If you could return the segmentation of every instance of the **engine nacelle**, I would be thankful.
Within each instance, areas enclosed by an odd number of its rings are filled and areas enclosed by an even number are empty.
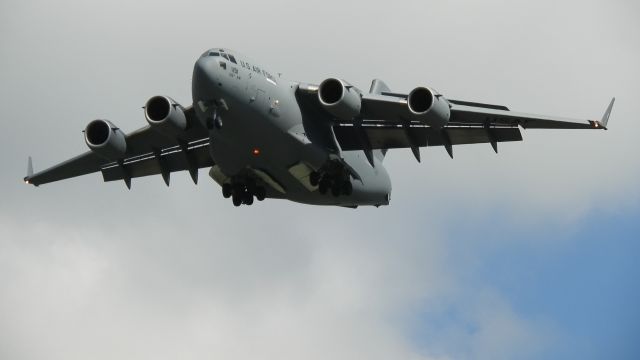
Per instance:
[[[125,134],[118,128],[113,125],[110,121],[99,119],[90,122],[86,127],[84,133],[86,143],[91,150],[100,156],[108,160],[117,160],[123,158],[126,153],[127,147]]]
[[[330,78],[323,81],[320,85],[318,91],[318,98],[323,107],[332,115],[341,120],[350,121],[360,114],[361,106],[361,92],[351,85],[342,80],[333,78]]]
[[[163,96],[154,96],[148,100],[145,106],[145,117],[150,126],[157,131],[167,136],[171,137],[182,133],[187,127],[187,122],[186,117],[180,105],[169,97]]]
[[[424,87],[418,87],[411,91],[407,99],[408,109],[414,118],[426,125],[434,127],[442,127],[448,124],[450,116],[450,109],[449,104],[443,96],[436,96],[435,92],[431,89]]]

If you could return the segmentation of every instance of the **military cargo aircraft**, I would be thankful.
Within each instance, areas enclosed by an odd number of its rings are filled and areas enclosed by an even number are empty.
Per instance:
[[[213,48],[203,53],[195,63],[192,80],[192,105],[183,106],[167,96],[154,96],[147,101],[143,111],[148,125],[127,134],[109,120],[99,119],[89,122],[84,131],[84,139],[90,151],[34,174],[30,157],[25,182],[35,186],[100,171],[105,181],[122,180],[130,190],[132,178],[160,174],[168,187],[171,173],[186,170],[197,184],[199,168],[210,168],[209,176],[222,187],[222,196],[232,199],[234,206],[249,205],[267,198],[284,199],[306,204],[351,207],[389,205],[392,186],[389,176],[383,165],[385,155],[389,149],[408,148],[420,163],[420,147],[443,147],[452,159],[455,145],[488,143],[497,154],[499,142],[522,141],[520,129],[605,129],[614,103],[613,98],[601,120],[575,120],[513,112],[504,106],[448,99],[430,87],[418,86],[407,94],[393,92],[380,80],[374,80],[366,93],[342,79],[329,78],[317,85],[288,81],[280,74],[230,49]]]

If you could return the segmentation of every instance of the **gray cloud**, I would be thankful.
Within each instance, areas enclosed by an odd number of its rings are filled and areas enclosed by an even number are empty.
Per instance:
[[[450,2],[434,4],[403,1],[390,5],[329,1],[317,6],[288,0],[230,5],[196,1],[173,6],[148,2],[26,2],[0,3],[0,98],[2,103],[0,237],[0,357],[16,359],[55,358],[355,358],[511,358],[532,355],[553,340],[554,324],[520,315],[503,296],[486,284],[470,284],[469,277],[492,239],[465,239],[466,253],[451,245],[446,226],[464,219],[485,219],[492,213],[507,214],[506,226],[529,228],[542,224],[570,230],[578,218],[598,209],[612,212],[638,205],[640,170],[636,97],[639,92],[637,4],[630,2]],[[423,150],[423,164],[416,164],[407,150],[392,152],[386,161],[395,185],[391,208],[350,210],[310,207],[271,200],[250,208],[233,209],[202,170],[200,186],[192,186],[186,174],[176,174],[168,191],[159,179],[138,179],[129,193],[122,184],[102,184],[99,174],[34,189],[20,184],[30,154],[40,169],[84,150],[80,131],[91,118],[106,117],[128,131],[143,125],[141,106],[150,95],[166,94],[188,104],[192,63],[201,51],[212,46],[229,46],[295,79],[317,83],[327,76],[341,76],[365,89],[373,77],[383,78],[394,90],[407,91],[418,84],[432,85],[449,97],[509,105],[513,110],[581,117],[600,117],[611,95],[619,98],[607,132],[525,131],[523,143],[503,145],[497,157],[488,146],[458,147],[453,162],[439,149]],[[477,332],[453,322],[428,341],[409,337],[406,321],[426,306],[434,311],[454,306]]]
[[[153,232],[153,223],[143,221],[137,228],[126,224],[120,229],[40,223],[33,226],[3,220],[0,290],[3,294],[3,350],[12,358],[79,358],[88,356],[105,358],[138,356],[160,358],[215,356],[229,358],[242,358],[259,355],[266,358],[387,358],[393,356],[430,359],[429,354],[418,351],[405,339],[403,325],[395,322],[425,302],[437,306],[472,295],[464,287],[443,242],[436,236],[421,239],[417,236],[401,237],[390,243],[390,236],[338,228],[310,234],[298,225],[286,232],[275,225],[257,223],[256,228],[241,231],[221,229],[208,236],[195,227],[180,234],[173,230]],[[521,350],[520,345],[535,343],[537,325],[519,317],[506,306],[494,306],[503,302],[497,294],[471,306],[464,302],[459,305],[482,331],[471,337],[462,329],[450,328],[444,341],[470,343],[461,354],[511,355]]]

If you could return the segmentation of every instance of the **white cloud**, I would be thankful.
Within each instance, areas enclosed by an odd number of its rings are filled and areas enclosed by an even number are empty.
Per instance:
[[[261,236],[258,227],[240,232],[222,229],[206,239],[197,236],[198,230],[185,231],[179,238],[173,231],[155,233],[151,222],[142,221],[139,227],[105,232],[98,227],[43,223],[30,227],[5,216],[2,220],[0,247],[0,287],[1,349],[4,357],[16,359],[50,358],[54,359],[105,358],[191,358],[212,357],[235,358],[369,358],[430,358],[430,351],[408,341],[406,324],[400,321],[424,304],[442,302],[467,286],[455,275],[461,263],[452,263],[439,239],[407,237],[395,239],[372,235],[356,237],[358,228],[343,228],[317,235],[305,234],[295,225],[290,232],[304,234],[294,241],[280,239],[274,226],[266,226],[273,236]],[[464,314],[482,331],[465,335],[463,341],[471,343],[469,353],[479,358],[505,346],[499,339],[520,340],[532,331],[528,323],[509,310],[508,305],[484,301]],[[470,306],[463,300],[461,307]],[[447,352],[435,355],[447,357]]]

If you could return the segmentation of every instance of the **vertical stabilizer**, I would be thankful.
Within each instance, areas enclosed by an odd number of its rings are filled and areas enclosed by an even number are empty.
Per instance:
[[[369,93],[374,94],[380,94],[383,92],[391,92],[389,88],[383,81],[378,79],[374,79],[372,82],[369,92]]]

